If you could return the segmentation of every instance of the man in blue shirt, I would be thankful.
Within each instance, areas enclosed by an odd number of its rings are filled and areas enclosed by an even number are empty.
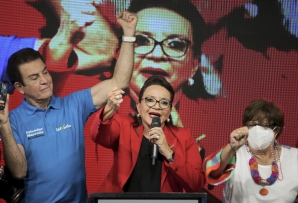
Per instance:
[[[89,116],[104,105],[108,98],[108,91],[115,86],[121,89],[128,87],[131,77],[133,66],[133,45],[135,30],[137,19],[136,15],[128,12],[122,12],[117,16],[117,20],[123,30],[124,35],[119,56],[115,68],[114,75],[111,79],[103,81],[88,89],[75,92],[62,98],[53,96],[53,85],[51,77],[40,53],[30,48],[23,49],[13,54],[8,61],[7,71],[9,78],[16,90],[25,95],[21,105],[10,112],[8,120],[8,105],[6,104],[5,109],[0,112],[0,129],[2,133],[2,139],[6,164],[15,178],[20,179],[24,178],[25,189],[23,202],[65,202],[69,203],[88,202],[86,184],[84,134],[84,126]],[[122,99],[121,93],[115,99]],[[4,105],[1,101],[0,105]]]

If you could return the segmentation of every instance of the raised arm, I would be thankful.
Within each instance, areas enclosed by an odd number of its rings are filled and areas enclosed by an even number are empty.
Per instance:
[[[96,108],[100,108],[107,102],[108,96],[108,92],[114,87],[118,87],[119,89],[123,89],[127,88],[130,82],[133,69],[134,61],[134,47],[132,42],[122,41],[121,47],[118,59],[115,68],[114,73],[112,78],[101,82],[91,88],[91,92],[94,104]],[[133,37],[135,33],[135,30],[137,22],[137,18],[136,14],[133,14],[129,12],[124,11],[117,15],[117,21],[120,25],[122,27],[123,31],[125,37]]]
[[[119,135],[119,127],[115,122],[112,128],[112,120],[110,120],[113,116],[115,112],[120,106],[120,105],[123,101],[122,94],[124,94],[124,91],[115,87],[108,93],[108,100],[106,105],[104,109],[100,109],[96,115],[96,118],[94,119],[92,124],[90,130],[91,139],[96,143],[108,148],[112,148],[113,145],[117,142]]]
[[[27,162],[24,149],[22,145],[17,144],[12,131],[9,118],[8,115],[8,109],[9,95],[7,95],[7,99],[5,108],[4,110],[0,110],[0,128],[2,135],[2,140],[4,152],[4,156],[5,160],[7,166],[11,172],[12,176],[16,178],[17,179],[21,179],[25,177],[27,173]],[[3,101],[0,101],[0,105],[3,105]]]
[[[124,94],[124,91],[115,87],[108,93],[108,101],[102,113],[102,120],[103,122],[110,119],[113,115],[116,110],[120,107],[120,105],[123,101],[122,94]]]
[[[239,148],[245,144],[248,136],[248,128],[246,127],[240,127],[242,128],[235,129],[230,135],[230,143],[225,146],[222,150],[220,158],[220,163],[219,167],[215,170],[211,171],[212,172],[208,175],[212,178],[215,179],[220,177],[220,176],[227,166],[231,158]]]

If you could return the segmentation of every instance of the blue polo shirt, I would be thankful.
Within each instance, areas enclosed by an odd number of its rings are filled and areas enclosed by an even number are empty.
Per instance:
[[[49,106],[46,110],[32,106],[23,99],[22,104],[14,110],[10,112],[10,121],[16,142],[24,147],[28,164],[28,170],[27,175],[24,179],[25,183],[25,197],[22,202],[27,202],[31,203],[35,202],[50,203],[58,202],[71,203],[88,202],[88,198],[86,186],[85,155],[84,132],[84,126],[89,116],[97,110],[92,102],[91,89],[87,89],[70,94],[63,98],[52,96]]]
[[[9,79],[6,73],[7,63],[10,56],[15,52],[21,49],[26,48],[34,48],[35,41],[38,39],[34,38],[19,38],[15,36],[0,36],[0,77],[1,81],[7,81],[9,82],[8,93],[12,93],[14,89],[14,87],[12,83],[10,83]]]

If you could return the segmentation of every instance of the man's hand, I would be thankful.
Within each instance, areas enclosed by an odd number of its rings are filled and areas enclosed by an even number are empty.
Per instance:
[[[8,115],[9,113],[8,108],[9,98],[9,94],[7,94],[6,102],[5,107],[3,110],[0,110],[0,130],[2,125],[7,123],[9,120]],[[4,105],[4,103],[1,99],[0,101],[0,105]]]
[[[134,36],[137,23],[137,15],[133,13],[131,13],[127,11],[123,11],[116,15],[117,21],[119,23],[123,30],[124,34],[124,36],[128,36],[129,37]]]
[[[0,166],[0,180],[1,180],[4,173],[4,169],[3,166]]]

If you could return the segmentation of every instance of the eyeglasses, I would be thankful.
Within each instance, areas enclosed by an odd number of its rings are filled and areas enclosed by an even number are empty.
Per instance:
[[[162,109],[166,109],[170,107],[171,106],[171,102],[170,101],[166,99],[156,100],[155,98],[151,97],[145,97],[144,99],[147,106],[151,108],[157,104],[155,103],[159,103],[159,107]]]
[[[136,35],[136,40],[134,44],[134,50],[135,54],[144,55],[151,53],[155,48],[158,45],[160,45],[162,50],[165,55],[170,57],[177,58],[181,57],[185,55],[191,42],[192,41],[186,40],[188,39],[183,39],[176,37],[164,39],[163,41],[158,41],[148,36],[144,35]]]
[[[257,125],[262,127],[266,129],[267,128],[271,128],[273,131],[276,127],[277,126],[272,123],[267,124],[269,123],[260,123],[253,121],[248,121],[246,124],[246,125],[249,129],[255,126],[257,126]]]

